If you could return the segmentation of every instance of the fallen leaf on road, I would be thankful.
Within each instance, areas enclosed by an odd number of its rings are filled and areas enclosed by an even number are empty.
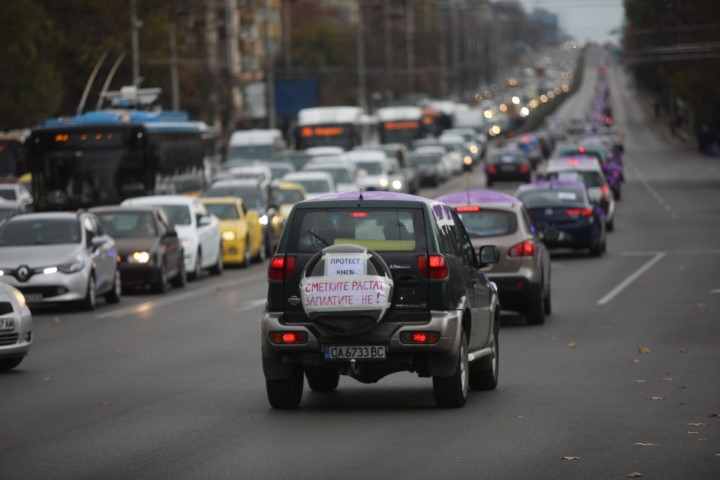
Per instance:
[[[571,342],[567,345],[568,347],[569,348],[577,348],[578,345],[577,342]]]
[[[683,348],[678,348],[674,351],[677,353],[684,353],[687,351]]]
[[[679,384],[678,389],[687,389],[687,386],[685,385],[680,385]]]
[[[648,347],[643,347],[639,348],[639,354],[645,354],[650,353],[653,351]]]
[[[563,460],[570,461],[579,460],[580,458],[581,457],[571,456],[564,456],[560,458]]]
[[[100,404],[102,406],[110,406],[112,403],[109,401],[101,401]]]
[[[62,319],[59,317],[56,316],[52,317],[52,322],[56,324],[60,324],[62,323]]]
[[[713,413],[709,415],[709,417],[714,418],[720,418],[720,413]]]
[[[657,446],[657,444],[653,443],[636,443],[633,445],[640,446]]]
[[[641,363],[641,360],[637,359],[633,359],[632,362],[632,363],[637,364]]]
[[[653,400],[665,400],[665,398],[661,396],[651,396],[646,398]]]
[[[673,377],[661,377],[660,380],[663,381],[673,381]]]
[[[687,431],[689,432],[685,432],[689,435],[694,435],[699,434],[699,432],[693,431]]]
[[[690,426],[704,426],[707,424],[703,423],[688,423],[685,425]]]
[[[631,472],[625,475],[628,478],[641,478],[642,476],[643,475],[639,472]]]
[[[644,379],[635,379],[631,381],[633,382],[631,383],[636,384],[644,384],[648,382]]]
[[[703,438],[698,438],[698,441],[707,441],[708,439],[709,438],[701,437]]]

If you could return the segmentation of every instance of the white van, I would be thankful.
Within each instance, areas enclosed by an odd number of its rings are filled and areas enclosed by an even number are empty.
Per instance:
[[[266,162],[271,161],[276,153],[286,150],[286,143],[280,130],[276,129],[253,129],[249,130],[241,130],[233,132],[230,138],[227,155],[227,162],[238,164],[250,164],[256,161]]]

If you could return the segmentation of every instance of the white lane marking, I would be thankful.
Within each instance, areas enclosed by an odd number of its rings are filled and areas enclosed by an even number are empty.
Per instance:
[[[656,201],[662,207],[669,213],[672,212],[672,208],[668,202],[653,188],[639,169],[634,165],[630,164],[631,167],[641,183]],[[677,218],[677,213],[672,213],[671,216],[673,218]]]
[[[96,319],[113,318],[118,318],[135,315],[160,307],[176,303],[194,298],[211,294],[216,291],[220,291],[228,287],[238,287],[244,284],[256,281],[258,279],[251,277],[246,277],[240,280],[234,280],[216,284],[195,290],[184,292],[178,295],[172,295],[161,299],[153,300],[136,305],[120,308],[94,316]]]
[[[720,288],[712,290],[711,289],[710,294],[720,294]]]
[[[674,250],[664,251],[664,253],[671,255],[720,255],[720,249],[698,249],[696,250]],[[625,251],[612,252],[619,256],[629,257],[646,256],[652,256],[661,252],[658,250],[631,250]]]
[[[599,300],[597,301],[596,305],[605,305],[611,301],[626,288],[651,268],[659,261],[666,256],[666,252],[658,252],[647,262],[632,274],[629,276]]]
[[[249,301],[244,303],[243,305],[232,310],[232,313],[235,313],[249,310],[257,308],[257,307],[265,304],[266,300],[265,299],[261,299],[259,300]]]

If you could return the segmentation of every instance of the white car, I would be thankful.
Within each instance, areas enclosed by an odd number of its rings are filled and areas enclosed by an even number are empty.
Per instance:
[[[302,169],[303,172],[316,171],[326,172],[331,174],[335,183],[337,192],[344,192],[353,191],[357,192],[359,190],[357,170],[353,162],[345,162],[341,160],[335,162],[322,159],[320,160],[313,160],[307,163]],[[338,157],[326,157],[329,159]]]
[[[407,193],[407,185],[402,172],[396,163],[391,163],[384,152],[380,151],[364,150],[354,150],[346,154],[355,164],[358,169],[365,172],[361,175],[359,180],[360,186],[363,191],[377,190]]]
[[[19,205],[21,211],[31,211],[33,204],[33,198],[29,191],[21,183],[17,183],[13,184],[0,184],[0,201],[5,201],[15,203]]]
[[[281,181],[299,184],[304,187],[308,199],[330,194],[337,193],[333,178],[330,173],[317,171],[301,171],[288,174]]]
[[[218,275],[224,271],[220,224],[218,218],[208,212],[203,204],[196,197],[164,195],[153,196],[137,197],[125,200],[121,205],[137,206],[142,205],[149,205],[162,207],[174,225],[183,245],[185,268],[191,278],[198,279],[204,269],[209,269],[210,273]]]
[[[15,288],[0,281],[0,371],[10,370],[19,365],[28,353],[31,347],[33,339],[33,322],[31,312],[26,303],[23,294]]]

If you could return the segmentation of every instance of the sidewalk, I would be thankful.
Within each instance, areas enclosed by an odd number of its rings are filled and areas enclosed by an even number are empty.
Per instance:
[[[680,148],[692,150],[698,150],[697,139],[690,133],[681,128],[676,130],[674,136],[670,126],[671,121],[670,117],[665,112],[661,113],[659,117],[655,115],[653,99],[649,95],[641,94],[639,99],[648,122],[654,124],[661,137],[667,142]]]

